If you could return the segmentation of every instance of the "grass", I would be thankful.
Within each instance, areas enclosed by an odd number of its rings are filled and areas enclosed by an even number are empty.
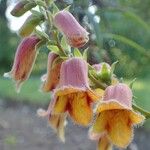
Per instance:
[[[20,93],[16,93],[14,85],[14,83],[10,80],[2,78],[0,78],[0,98],[8,100],[11,100],[15,101],[31,103],[31,104],[44,105],[48,103],[50,99],[50,94],[40,92],[39,90],[40,88],[40,79],[34,78],[35,79],[30,79],[24,83],[21,89]]]
[[[37,78],[30,79],[24,83],[19,94],[16,93],[15,90],[14,86],[11,80],[0,78],[0,98],[2,98],[8,100],[13,100],[21,102],[27,102],[32,104],[41,105],[45,105],[49,103],[50,98],[50,94],[46,94],[39,91],[40,84],[40,80],[41,79]],[[136,101],[137,105],[149,111],[150,111],[150,79],[142,79],[144,80],[139,80],[135,82],[133,87],[134,91],[133,92],[136,97],[137,97],[135,101]],[[145,125],[145,126],[149,126],[150,129],[150,118]],[[127,82],[129,82],[128,80]]]

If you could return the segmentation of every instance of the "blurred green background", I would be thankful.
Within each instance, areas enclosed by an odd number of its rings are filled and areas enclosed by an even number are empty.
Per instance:
[[[150,98],[149,100],[150,92],[150,24],[150,1],[148,0],[128,0],[81,0],[63,0],[66,2],[62,4],[62,0],[57,2],[60,8],[68,5],[68,4],[72,4],[71,10],[73,14],[77,17],[80,22],[90,33],[90,37],[88,57],[91,64],[100,62],[105,61],[111,64],[118,59],[119,63],[115,72],[119,77],[123,77],[128,84],[132,79],[137,78],[137,80],[134,86],[134,95],[137,97],[136,102],[142,107],[150,111]],[[46,105],[49,101],[49,94],[44,94],[39,92],[40,84],[40,76],[46,72],[46,62],[47,56],[42,49],[37,59],[32,73],[32,77],[24,84],[20,93],[16,95],[12,81],[3,78],[4,72],[8,72],[11,68],[17,45],[21,39],[17,35],[17,31],[12,28],[11,23],[15,22],[15,18],[11,18],[9,12],[11,11],[6,7],[10,8],[14,4],[15,0],[0,0],[0,99],[4,99],[10,101],[24,102],[31,103],[35,105]]]

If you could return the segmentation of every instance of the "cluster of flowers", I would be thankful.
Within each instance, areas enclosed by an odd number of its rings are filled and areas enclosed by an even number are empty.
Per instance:
[[[92,88],[93,83],[88,75],[89,71],[88,63],[83,58],[75,57],[71,57],[71,56],[64,60],[57,54],[51,51],[48,56],[47,73],[41,77],[43,83],[41,89],[45,92],[51,92],[52,99],[47,110],[39,109],[38,112],[38,116],[47,117],[50,125],[56,132],[62,141],[65,141],[64,130],[66,124],[66,120],[68,116],[77,124],[83,126],[87,126],[91,125],[89,132],[90,139],[98,141],[98,149],[103,150],[111,150],[113,145],[123,148],[127,148],[133,137],[133,126],[142,123],[145,117],[132,109],[132,99],[133,95],[131,90],[128,85],[119,82],[114,76],[110,76],[111,84],[104,89],[98,87]],[[9,73],[5,73],[4,76],[12,78],[16,83],[17,90],[19,90],[22,83],[29,78],[33,66],[38,52],[37,48],[41,40],[37,35],[32,34],[33,30],[29,29],[29,22],[28,26],[24,25],[23,26],[20,33],[24,38],[18,47],[12,69]],[[62,10],[55,14],[53,21],[54,26],[64,35],[68,44],[72,47],[76,47],[78,48],[83,46],[89,41],[88,33],[76,20],[71,13],[65,10]],[[91,66],[97,75],[102,75],[103,69],[105,67],[105,73],[111,75],[111,66],[105,62]],[[26,0],[24,3],[18,3],[11,13],[16,16],[20,16],[31,8],[36,6],[34,2],[29,9],[23,6],[28,4]]]

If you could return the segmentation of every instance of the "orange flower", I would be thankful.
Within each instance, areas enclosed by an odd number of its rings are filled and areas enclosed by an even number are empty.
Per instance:
[[[52,114],[60,114],[66,112],[68,112],[73,120],[77,123],[81,125],[86,126],[91,122],[93,115],[92,107],[91,104],[100,98],[91,90],[88,84],[88,74],[87,65],[86,61],[83,60],[79,58],[72,58],[62,63],[61,69],[60,72],[60,81],[59,85],[55,91],[54,108],[53,106]]]
[[[13,66],[10,72],[4,74],[4,77],[11,77],[16,83],[16,88],[18,92],[19,92],[22,82],[28,79],[32,70],[33,66],[34,65],[37,54],[36,46],[40,40],[38,37],[34,36],[29,36],[31,37],[24,38],[18,47],[16,53]]]
[[[81,125],[86,126],[91,122],[93,115],[92,107],[92,103],[98,100],[99,98],[90,88],[88,84],[88,72],[87,62],[80,58],[71,58],[68,60],[63,62],[61,66],[60,75],[60,79],[58,87],[55,89],[53,94],[54,96],[51,102],[47,111],[47,114],[56,115],[64,114],[68,112],[73,120],[77,123]]]
[[[62,62],[63,61],[60,61],[57,63],[54,62],[59,59],[59,56],[57,54],[50,52],[48,56],[47,72],[48,73],[44,75],[43,74],[42,79],[44,82],[42,86],[42,90],[45,92],[49,92],[55,88],[56,88],[57,84],[58,86],[60,75],[60,69]]]
[[[97,117],[95,122],[90,131],[91,137],[95,136],[99,138],[99,139],[105,134],[108,139],[109,142],[119,147],[124,148],[128,146],[132,139],[133,135],[133,125],[139,124],[143,122],[145,117],[136,112],[132,110],[132,92],[128,86],[120,83],[120,84],[115,85],[113,86],[109,86],[105,91],[103,100],[99,106],[97,108]]]

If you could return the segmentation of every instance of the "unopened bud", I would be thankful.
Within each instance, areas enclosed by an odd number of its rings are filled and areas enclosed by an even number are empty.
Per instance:
[[[30,2],[26,0],[21,0],[23,1],[18,2],[15,6],[11,12],[12,15],[18,17],[22,16],[22,15],[34,7],[36,7],[36,3],[34,2]]]
[[[70,46],[79,48],[80,47],[84,46],[88,41],[89,39],[88,34],[89,34],[77,21],[71,13],[65,10],[59,12],[55,15],[54,19],[54,23],[57,28],[63,33],[66,38],[67,41]]]
[[[22,37],[24,37],[28,36],[33,32],[37,25],[38,25],[44,20],[44,16],[41,14],[39,14],[39,16],[31,14],[33,15],[29,16],[22,26],[19,31],[19,35]]]
[[[22,82],[28,79],[32,70],[32,68],[34,64],[37,54],[36,46],[40,40],[39,38],[35,36],[31,36],[31,37],[24,38],[18,47],[16,53],[14,61],[13,66],[10,72],[4,74],[4,77],[9,77],[13,79],[16,83],[16,88],[19,93],[20,86]]]

